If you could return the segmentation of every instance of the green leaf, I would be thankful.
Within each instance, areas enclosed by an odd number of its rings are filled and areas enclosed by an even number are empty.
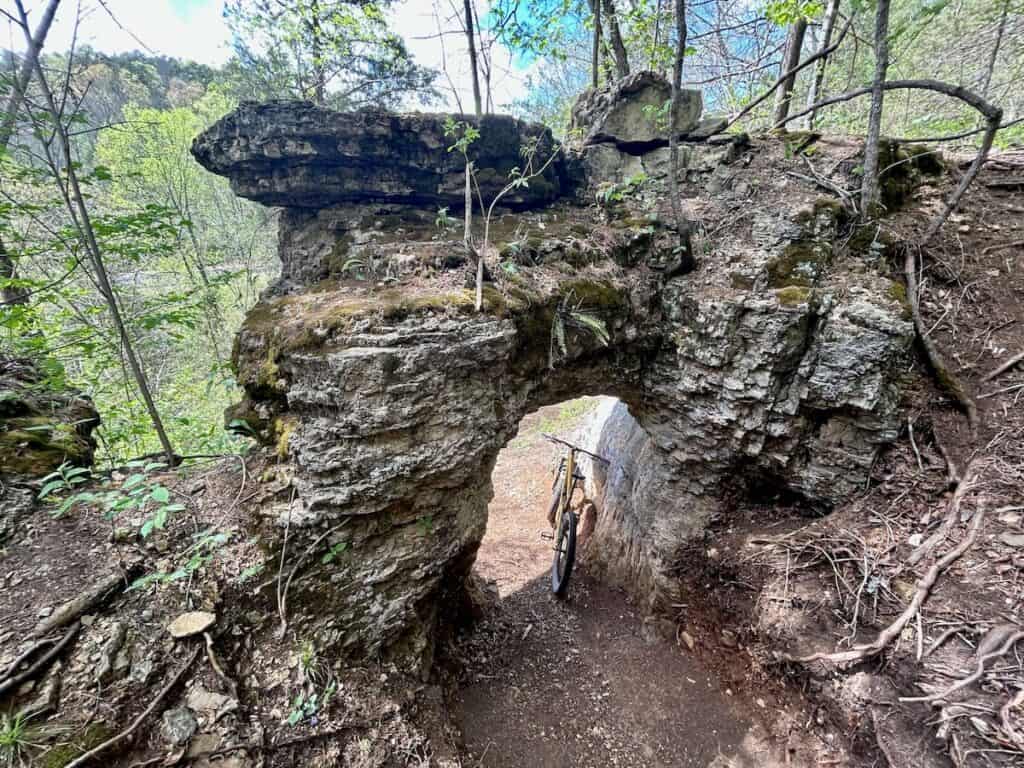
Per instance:
[[[152,519],[145,521],[140,530],[140,535],[144,540],[151,534],[155,526],[155,521]]]
[[[122,485],[122,490],[129,490],[146,480],[146,474],[137,473],[128,477]]]
[[[62,479],[58,479],[47,483],[44,485],[37,496],[37,500],[44,500],[52,493],[56,490],[65,488],[68,484]]]
[[[166,507],[160,507],[155,514],[153,519],[155,527],[158,529],[163,530],[167,521],[168,515]]]
[[[163,486],[155,486],[152,490],[150,496],[152,500],[158,503],[166,504],[169,500],[170,494],[167,488]]]

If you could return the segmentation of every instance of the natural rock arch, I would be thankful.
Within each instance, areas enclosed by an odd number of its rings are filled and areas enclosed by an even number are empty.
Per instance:
[[[248,398],[233,414],[277,449],[290,486],[257,525],[275,550],[287,530],[293,554],[335,547],[335,562],[293,585],[289,610],[323,643],[351,656],[391,656],[428,664],[441,614],[457,605],[485,527],[494,461],[526,412],[585,393],[619,397],[649,436],[619,450],[630,479],[598,478],[617,490],[617,512],[607,518],[596,555],[616,578],[644,586],[655,607],[672,595],[671,565],[681,546],[703,531],[732,486],[756,474],[826,508],[863,486],[878,448],[897,437],[899,383],[913,331],[901,295],[879,264],[875,243],[848,229],[840,205],[792,182],[747,206],[747,223],[711,238],[698,272],[674,278],[670,266],[675,238],[644,200],[602,212],[573,201],[598,185],[611,151],[619,168],[638,163],[649,171],[654,196],[667,168],[658,146],[636,157],[610,144],[581,148],[556,165],[540,198],[517,203],[542,209],[508,214],[496,228],[503,278],[485,290],[485,311],[477,315],[464,285],[460,244],[434,228],[433,211],[422,203],[432,192],[440,202],[459,170],[436,145],[441,116],[355,118],[304,105],[244,106],[198,138],[194,152],[206,166],[231,178],[238,191],[268,204],[294,203],[281,219],[282,279],[250,313],[236,342],[235,361]],[[784,161],[777,145],[727,140],[690,146],[689,183],[704,195],[704,220],[726,221],[743,187]],[[394,159],[387,173],[370,174],[362,194],[350,179],[340,187],[332,174],[372,139],[378,157]],[[600,317],[609,331],[608,345],[569,323],[565,355],[552,360],[552,323],[575,307]],[[345,280],[342,266],[352,258],[376,262],[381,280]],[[492,117],[506,136],[536,136],[541,128]],[[419,135],[428,146],[380,149]]]

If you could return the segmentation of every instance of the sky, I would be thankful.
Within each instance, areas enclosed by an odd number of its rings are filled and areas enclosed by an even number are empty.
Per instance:
[[[223,0],[63,0],[46,43],[47,50],[65,50],[72,40],[77,9],[82,9],[77,41],[104,52],[115,53],[139,49],[213,65],[222,64],[230,56],[229,34],[222,16]],[[441,69],[443,60],[447,60],[448,74],[464,108],[472,109],[472,91],[464,34],[445,35],[443,47],[438,37],[438,23],[434,13],[435,2],[440,9],[443,29],[456,30],[455,22],[446,25],[443,19],[451,17],[451,0],[400,0],[393,5],[391,28],[405,39],[408,48],[420,65]],[[494,103],[498,109],[525,95],[525,71],[513,65],[510,53],[504,47],[495,51]],[[0,47],[20,50],[24,47],[18,29],[4,19],[0,31],[3,36]],[[435,108],[454,109],[458,106],[447,78],[443,74],[437,82],[444,98]],[[24,0],[34,27],[46,0]],[[0,0],[0,7],[14,16],[14,0]]]

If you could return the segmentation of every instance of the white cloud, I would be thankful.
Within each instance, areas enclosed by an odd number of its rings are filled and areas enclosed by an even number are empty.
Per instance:
[[[156,53],[215,65],[222,64],[229,57],[228,32],[221,16],[222,2],[201,2],[182,0],[103,0],[108,11],[96,0],[62,0],[46,43],[46,50],[65,50],[71,45],[78,17],[78,45],[89,45],[98,50],[110,53],[117,53],[146,48]],[[27,4],[33,29],[46,0],[29,0]],[[12,15],[14,3],[10,0],[2,0],[6,10],[9,5]]]

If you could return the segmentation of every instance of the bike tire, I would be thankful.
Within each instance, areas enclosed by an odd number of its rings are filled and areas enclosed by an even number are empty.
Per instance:
[[[568,587],[574,564],[576,543],[576,520],[574,512],[566,508],[561,517],[561,523],[555,537],[555,550],[551,573],[551,584],[552,592],[558,597],[564,597]]]

